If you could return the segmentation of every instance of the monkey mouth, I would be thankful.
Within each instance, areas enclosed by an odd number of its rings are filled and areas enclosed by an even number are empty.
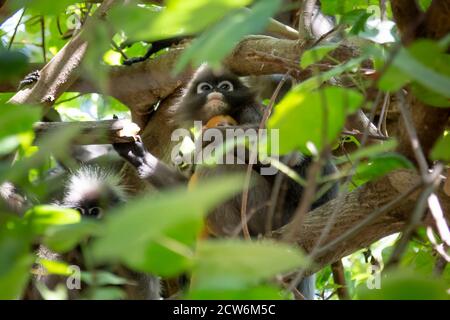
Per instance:
[[[217,98],[211,98],[213,99],[208,99],[207,103],[205,104],[204,109],[205,112],[208,116],[210,118],[214,116],[223,114],[227,111],[228,107],[228,104],[221,99]]]

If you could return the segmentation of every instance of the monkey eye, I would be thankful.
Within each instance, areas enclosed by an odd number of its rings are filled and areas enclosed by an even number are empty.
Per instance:
[[[203,82],[197,85],[197,94],[201,94],[202,93],[211,91],[213,87],[210,84],[206,82]]]
[[[221,82],[220,82],[218,86],[218,87],[220,90],[229,91],[233,91],[233,85],[230,81],[226,80]]]
[[[93,207],[89,209],[89,216],[91,216],[100,217],[102,213],[102,208],[98,207]]]

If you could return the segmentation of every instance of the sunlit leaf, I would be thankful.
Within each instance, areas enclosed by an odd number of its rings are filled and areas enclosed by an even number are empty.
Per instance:
[[[36,106],[16,105],[6,104],[0,106],[0,139],[8,135],[12,135],[32,130],[32,126],[34,122],[39,121],[42,112],[40,108]]]
[[[403,156],[399,154],[393,153],[387,153],[372,157],[367,161],[361,162],[357,168],[353,180],[354,183],[359,186],[367,182],[383,176],[392,171],[396,169],[405,168],[413,169],[412,163]]]
[[[44,236],[43,243],[48,247],[54,251],[62,253],[68,251],[72,249],[83,240],[88,238],[90,236],[96,236],[100,229],[99,223],[96,221],[92,221],[85,219],[76,223],[57,225],[52,225],[47,228]]]
[[[27,211],[25,215],[25,218],[29,225],[33,233],[37,235],[41,235],[51,226],[57,225],[72,224],[80,222],[81,217],[78,211],[72,209],[55,206],[47,205],[38,205]]]
[[[303,68],[307,68],[308,66],[321,60],[331,51],[337,48],[339,44],[327,44],[325,45],[317,46],[304,52],[301,58],[300,66]]]
[[[105,219],[105,229],[102,237],[95,241],[93,248],[93,257],[100,261],[111,260],[120,260],[143,271],[154,271],[160,268],[158,258],[164,256],[174,263],[169,269],[179,271],[189,265],[192,258],[192,254],[189,247],[194,244],[203,224],[203,218],[209,210],[239,190],[242,184],[241,179],[236,177],[224,177],[219,180],[211,180],[191,190],[177,190],[153,197],[141,197],[128,204],[118,212],[109,214]]]
[[[30,236],[19,222],[10,221],[4,225],[0,225],[0,299],[16,299],[20,298],[30,276],[29,271],[32,265],[34,258],[30,251],[31,236]]]
[[[450,134],[447,134],[439,139],[434,146],[432,150],[430,155],[433,160],[438,160],[450,162]]]
[[[400,270],[397,272],[388,274],[381,278],[380,288],[371,290],[362,284],[358,289],[358,295],[360,299],[366,300],[370,299],[383,300],[448,300],[450,297],[446,291],[447,289],[446,285],[440,279],[422,275],[418,273],[409,272],[405,270]]]
[[[308,262],[298,249],[284,244],[276,244],[272,242],[251,242],[239,240],[216,240],[214,241],[207,241],[199,243],[193,273],[193,280],[191,284],[193,290],[234,290],[256,285],[262,281],[281,273],[294,270],[295,268],[308,266]]]
[[[329,87],[316,91],[310,92],[292,89],[275,108],[274,114],[269,120],[268,127],[274,129],[279,129],[280,141],[280,153],[286,153],[298,149],[306,154],[311,154],[311,144],[318,150],[331,143],[337,138],[343,127],[347,115],[356,111],[363,101],[362,95],[354,90],[335,87]],[[325,141],[322,140],[322,136],[326,131]]]
[[[218,66],[224,57],[229,54],[241,38],[248,34],[255,33],[262,30],[267,23],[269,18],[276,12],[280,4],[280,0],[262,0],[255,4],[250,11],[245,9],[233,11],[222,20],[210,29],[203,33],[199,38],[192,42],[189,48],[184,51],[175,68],[175,72],[179,72],[190,62],[195,66],[199,66],[201,63],[206,62],[213,66]]]
[[[188,1],[180,0],[168,0],[164,8],[152,7],[137,7],[133,5],[122,7],[113,8],[109,15],[116,26],[125,30],[130,37],[134,39],[150,41],[169,38],[174,36],[183,35],[191,35],[199,32],[203,30],[226,15],[231,10],[251,4],[251,0],[217,0],[213,1],[201,0],[192,0]]]

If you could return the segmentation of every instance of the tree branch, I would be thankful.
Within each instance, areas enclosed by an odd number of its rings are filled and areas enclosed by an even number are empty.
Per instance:
[[[81,145],[98,144],[107,144],[132,142],[135,140],[131,137],[138,133],[140,127],[138,127],[129,121],[125,120],[104,120],[102,121],[63,122],[38,122],[34,124],[33,128],[36,135],[36,139],[39,139],[43,136],[51,132],[71,127],[75,127],[80,130],[76,138],[72,143]]]
[[[102,18],[106,12],[117,1],[111,0],[106,0],[101,5],[96,12],[95,17],[89,18],[83,29],[68,42],[57,54],[40,72],[40,78],[34,86],[30,88],[25,88],[16,93],[9,101],[9,103],[18,104],[41,104],[45,111],[49,109],[60,95],[69,89],[78,77],[80,70],[81,62],[86,53],[89,44],[85,35],[87,29],[91,28],[95,22],[97,18]]]
[[[410,170],[397,170],[378,180],[368,183],[345,196],[342,207],[324,243],[328,244],[356,226],[373,212],[374,208],[380,208],[408,191],[411,187],[420,183],[421,179],[418,174]],[[344,257],[384,237],[403,230],[407,223],[410,213],[414,208],[420,194],[419,190],[401,200],[402,202],[378,217],[370,223],[355,229],[355,233],[344,241],[337,243],[328,250],[319,250],[320,255],[315,260],[315,265],[306,274],[314,273],[323,267]],[[335,199],[308,213],[301,228],[295,231],[294,238],[296,243],[307,252],[311,251],[314,247],[333,211],[337,200]],[[450,199],[440,188],[438,195],[447,219],[450,219]],[[280,239],[285,231],[289,228],[289,224],[272,233],[275,238]]]

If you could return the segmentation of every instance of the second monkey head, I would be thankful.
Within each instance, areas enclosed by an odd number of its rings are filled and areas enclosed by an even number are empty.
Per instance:
[[[224,68],[217,70],[211,68],[205,64],[198,69],[189,83],[183,96],[176,107],[176,112],[179,120],[184,121],[201,121],[205,124],[213,117],[221,115],[228,115],[235,119],[239,120],[241,113],[247,106],[256,104],[254,92],[241,81],[235,74]]]

